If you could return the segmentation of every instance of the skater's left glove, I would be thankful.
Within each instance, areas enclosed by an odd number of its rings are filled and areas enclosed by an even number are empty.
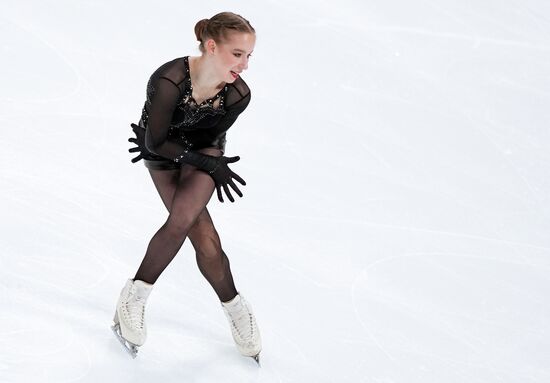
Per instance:
[[[231,202],[235,201],[228,187],[229,185],[241,198],[243,195],[233,180],[234,179],[243,185],[247,183],[237,174],[232,171],[226,164],[237,162],[240,158],[239,156],[231,157],[230,158],[222,156],[220,157],[215,157],[215,164],[214,168],[208,171],[208,172],[215,182],[218,198],[220,202],[224,202],[222,193],[222,189]]]
[[[127,150],[131,153],[139,152],[138,156],[134,157],[130,162],[135,163],[143,158],[144,158],[151,154],[147,149],[145,145],[145,132],[146,132],[145,128],[133,123],[132,122],[131,126],[136,137],[134,138],[129,138],[128,141],[135,144],[137,146]]]

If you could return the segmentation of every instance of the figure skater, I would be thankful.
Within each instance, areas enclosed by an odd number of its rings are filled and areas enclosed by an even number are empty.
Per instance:
[[[195,250],[198,267],[215,291],[230,325],[234,341],[241,354],[252,357],[259,363],[261,339],[256,320],[250,305],[236,289],[231,272],[229,259],[222,248],[219,237],[206,206],[216,188],[219,201],[224,203],[224,194],[230,201],[235,202],[231,190],[242,198],[242,193],[235,181],[245,186],[245,181],[230,169],[228,164],[238,161],[239,157],[224,157],[226,132],[248,105],[251,97],[250,89],[240,75],[247,67],[256,40],[255,29],[242,16],[229,12],[222,12],[209,19],[200,20],[195,26],[195,33],[199,43],[200,56],[184,56],[162,64],[151,76],[147,84],[146,99],[138,125],[131,124],[136,137],[128,140],[138,146],[128,150],[133,153],[140,152],[131,162],[143,159],[158,192],[169,213],[166,221],[152,237],[142,262],[134,278],[128,279],[118,299],[112,330],[135,359],[139,347],[145,343],[147,334],[144,314],[146,302],[156,280],[176,255],[188,236]]]

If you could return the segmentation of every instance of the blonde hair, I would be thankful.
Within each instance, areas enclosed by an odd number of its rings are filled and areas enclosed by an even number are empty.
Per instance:
[[[203,19],[196,23],[194,30],[197,40],[200,41],[199,50],[203,53],[205,53],[204,43],[211,37],[216,43],[220,44],[228,40],[228,37],[231,32],[255,33],[255,30],[245,18],[237,14],[230,12],[221,12],[209,19]]]

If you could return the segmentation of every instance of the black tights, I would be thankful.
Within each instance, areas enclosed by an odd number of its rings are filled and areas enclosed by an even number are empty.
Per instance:
[[[231,273],[229,260],[221,247],[221,242],[206,206],[215,189],[214,182],[209,175],[189,165],[185,165],[179,170],[149,170],[156,188],[169,213],[168,219],[154,235],[150,241],[144,258],[134,278],[153,284],[176,255],[183,244],[186,237],[189,238],[196,252],[196,260],[200,271],[211,285],[222,302],[228,301],[235,297],[237,293]],[[209,148],[200,151],[203,153],[218,156],[222,154],[218,149]]]

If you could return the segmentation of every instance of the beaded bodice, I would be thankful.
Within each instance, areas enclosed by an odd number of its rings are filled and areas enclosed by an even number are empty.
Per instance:
[[[189,65],[188,56],[184,56],[184,61],[186,69],[185,86],[185,92],[181,100],[177,106],[183,113],[184,117],[177,127],[182,126],[182,125],[188,127],[194,125],[203,118],[207,116],[223,115],[225,114],[224,105],[224,97],[227,90],[227,85],[214,96],[205,100],[198,105],[192,96],[193,88],[189,71]],[[219,103],[217,107],[214,107],[214,103],[219,99]]]
[[[224,108],[225,97],[227,90],[227,85],[223,88],[214,96],[205,100],[199,104],[195,100],[192,95],[193,88],[189,71],[189,66],[188,55],[183,58],[186,74],[182,85],[182,94],[177,103],[173,118],[170,125],[170,130],[192,130],[196,127],[197,123],[206,117],[211,116],[223,116],[226,112]],[[150,101],[156,90],[150,79],[147,85],[147,100],[142,111],[142,119],[146,124],[149,116],[147,111],[151,101]],[[215,107],[217,99],[219,101]]]
[[[147,131],[147,144],[150,151],[163,157],[173,159],[186,150],[196,150],[225,142],[225,133],[247,106],[250,100],[250,90],[244,81],[240,77],[232,83],[225,83],[217,94],[199,103],[193,98],[193,89],[189,69],[189,56],[183,56],[167,62],[154,71],[147,84],[146,99],[141,114],[141,118]]]

